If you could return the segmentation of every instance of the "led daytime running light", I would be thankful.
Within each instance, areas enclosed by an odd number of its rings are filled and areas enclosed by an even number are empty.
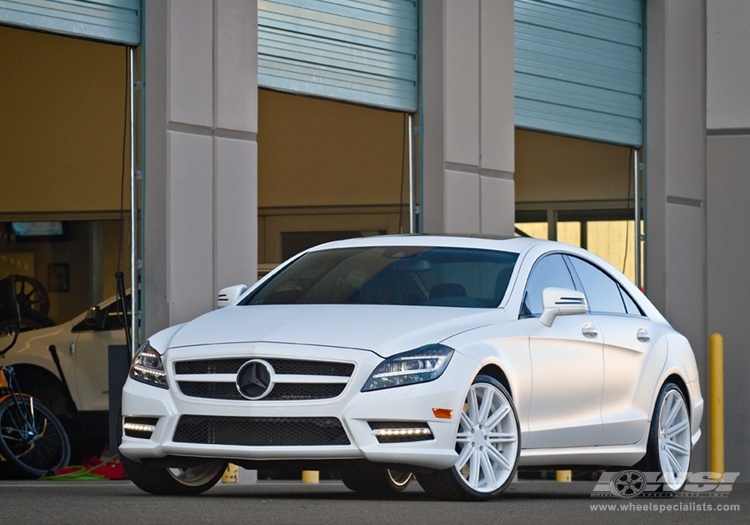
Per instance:
[[[436,363],[430,368],[424,369],[420,369],[418,373],[432,372],[439,369],[446,359],[445,355],[440,356],[410,357],[405,357],[398,360],[400,362],[408,361],[436,359]],[[373,374],[373,378],[389,377],[406,375],[415,373],[415,370],[400,370],[402,371],[384,372]]]
[[[432,431],[428,428],[385,428],[373,431],[376,436],[401,436],[424,435],[432,435]]]
[[[155,432],[155,425],[149,425],[137,423],[132,423],[128,422],[123,424],[123,429],[135,432]]]
[[[148,374],[162,378],[166,378],[166,372],[162,370],[145,367],[136,363],[133,367],[135,370],[143,374]]]

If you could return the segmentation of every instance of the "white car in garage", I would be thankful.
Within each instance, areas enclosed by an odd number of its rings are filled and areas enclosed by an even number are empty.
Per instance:
[[[109,382],[108,349],[109,345],[126,345],[122,302],[113,297],[60,325],[23,332],[18,335],[17,342],[5,356],[0,364],[13,366],[22,391],[39,399],[62,421],[70,435],[74,458],[78,460],[90,455],[99,455],[108,441]],[[129,316],[130,306],[130,294],[125,299],[125,312]]]
[[[699,438],[703,406],[695,359],[687,339],[675,331],[647,298],[613,266],[584,250],[560,243],[520,238],[503,240],[429,236],[386,236],[334,242],[307,250],[284,264],[250,289],[240,285],[221,291],[219,309],[151,336],[135,357],[123,394],[124,436],[120,449],[129,478],[143,490],[158,494],[196,494],[216,484],[228,461],[250,468],[304,468],[340,470],[346,486],[362,492],[400,491],[415,473],[424,490],[440,499],[490,499],[505,490],[519,467],[637,468],[661,473],[664,491],[678,491],[685,483],[693,447]]]

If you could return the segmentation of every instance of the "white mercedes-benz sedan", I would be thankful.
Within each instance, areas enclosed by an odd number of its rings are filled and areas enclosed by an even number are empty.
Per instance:
[[[680,491],[686,480],[693,446],[699,440],[703,405],[694,355],[686,338],[676,332],[639,289],[607,262],[582,249],[559,243],[523,238],[501,240],[417,235],[374,237],[335,242],[312,248],[286,262],[250,289],[242,285],[221,290],[219,309],[154,335],[136,354],[123,393],[123,434],[121,451],[129,478],[143,490],[158,494],[197,494],[216,484],[229,461],[247,468],[293,468],[339,470],[346,486],[360,492],[401,491],[415,473],[425,491],[440,499],[489,499],[507,488],[517,468],[630,468],[659,472],[664,491]]]

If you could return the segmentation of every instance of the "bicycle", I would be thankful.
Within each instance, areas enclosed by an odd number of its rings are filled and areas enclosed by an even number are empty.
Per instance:
[[[71,452],[69,440],[61,423],[50,410],[34,398],[21,392],[18,386],[13,368],[9,366],[0,366],[0,477],[36,479],[52,472],[56,469],[67,465]],[[12,348],[17,339],[20,325],[16,325],[11,342],[0,354],[0,359]]]

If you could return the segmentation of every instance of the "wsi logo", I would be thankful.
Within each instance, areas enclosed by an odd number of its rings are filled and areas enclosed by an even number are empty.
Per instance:
[[[733,484],[739,476],[739,472],[729,472],[722,474],[710,472],[702,472],[688,473],[686,482],[681,492],[677,494],[671,490],[660,472],[643,472],[631,469],[618,472],[605,471],[601,475],[590,497],[614,497],[623,498],[646,497],[727,497],[733,488]]]

